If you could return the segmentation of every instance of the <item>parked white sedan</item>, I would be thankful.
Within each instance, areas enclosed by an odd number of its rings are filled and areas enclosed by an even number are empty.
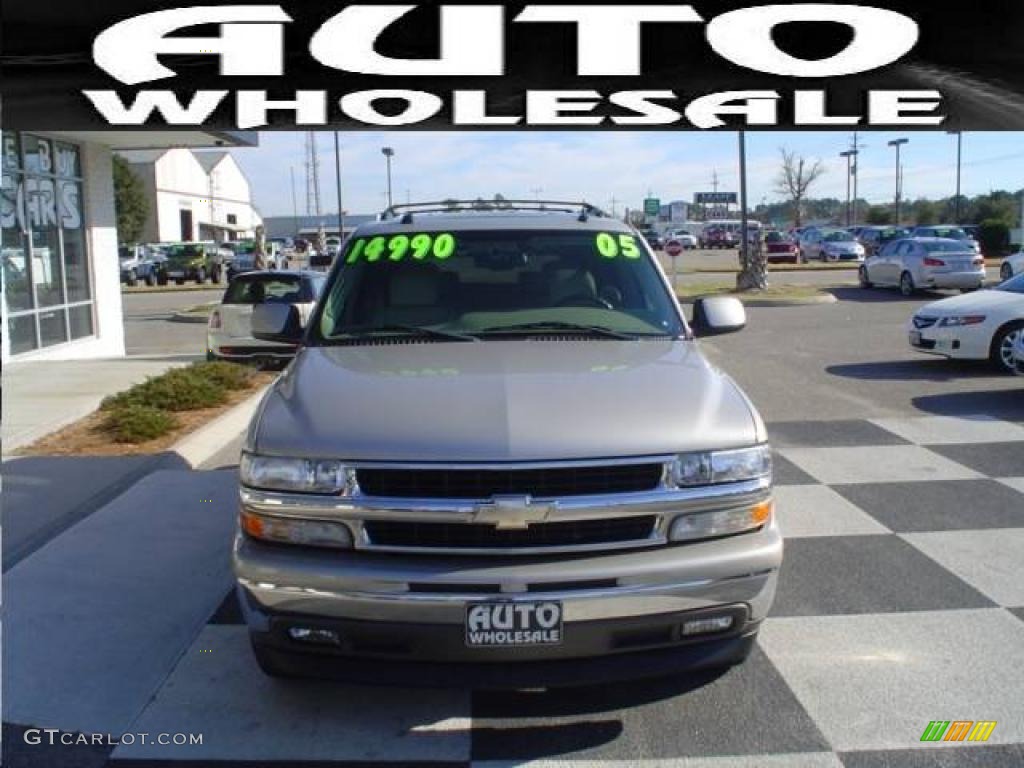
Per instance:
[[[1024,273],[991,289],[953,297],[930,303],[920,308],[909,321],[907,328],[910,346],[919,351],[959,359],[988,360],[1003,371],[1011,372],[1015,370],[1014,351],[1024,335]]]
[[[919,289],[959,289],[966,292],[980,289],[986,278],[984,259],[963,242],[951,239],[933,238],[906,238],[889,242],[882,250],[867,259],[859,268],[859,281],[862,287],[883,286],[898,286],[903,296],[909,296]]]
[[[1009,279],[1014,276],[1024,274],[1024,246],[1022,250],[1007,257],[1002,263],[1000,267],[1000,279],[1004,281]]]
[[[1024,332],[1018,334],[1017,341],[1013,349],[1014,351],[1014,363],[1016,375],[1024,376]]]
[[[259,340],[252,336],[251,321],[254,305],[266,303],[294,304],[298,309],[303,327],[308,320],[326,281],[326,275],[321,272],[297,271],[254,271],[238,275],[230,281],[220,305],[212,311],[208,322],[207,343],[207,359],[261,362],[287,362],[295,353],[294,346]]]

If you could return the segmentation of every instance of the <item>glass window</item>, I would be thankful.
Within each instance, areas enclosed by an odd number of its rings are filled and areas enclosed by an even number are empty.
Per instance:
[[[14,355],[34,349],[38,346],[36,339],[35,322],[35,314],[8,316],[10,352]]]
[[[24,135],[24,169],[27,173],[48,174],[54,174],[56,169],[55,160],[53,153],[53,146],[51,141],[31,135]]]
[[[49,307],[65,303],[61,274],[61,262],[59,237],[57,228],[31,229],[32,261],[32,273],[38,307]]]
[[[65,310],[62,308],[39,312],[40,338],[40,346],[45,347],[67,341],[67,332],[65,314]]]
[[[311,288],[298,276],[281,276],[273,277],[261,275],[257,277],[243,276],[232,281],[227,290],[223,300],[224,304],[295,303],[314,301],[314,297]]]
[[[2,226],[2,261],[3,283],[8,309],[12,314],[8,330],[12,355],[94,334],[92,298],[83,209],[82,167],[80,149],[73,145],[29,134],[3,132],[0,148],[4,171],[0,199],[0,222]]]
[[[92,304],[86,304],[71,307],[68,309],[70,332],[70,338],[75,339],[94,335],[93,327]]]

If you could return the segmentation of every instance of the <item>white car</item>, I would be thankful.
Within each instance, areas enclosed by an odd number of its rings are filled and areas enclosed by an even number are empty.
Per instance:
[[[220,305],[212,311],[208,322],[207,341],[207,359],[261,362],[286,362],[294,356],[296,347],[257,339],[252,335],[251,320],[254,306],[261,304],[291,304],[297,307],[301,324],[305,326],[326,281],[326,275],[315,271],[255,271],[242,273],[231,279]]]
[[[1000,267],[1000,279],[1004,281],[1009,279],[1017,275],[1024,274],[1024,246],[1022,250],[1015,254],[1008,256],[1002,263]]]
[[[1024,333],[1018,333],[1017,341],[1013,349],[1014,368],[1017,375],[1024,376]]]
[[[858,270],[860,286],[867,288],[874,286],[897,286],[904,296],[910,296],[919,289],[959,289],[964,292],[977,290],[983,286],[986,278],[984,259],[963,241],[937,238],[906,238],[889,242],[882,250],[865,260]]]
[[[979,360],[990,360],[992,364],[1007,372],[1015,371],[1015,349],[1019,351],[1024,333],[1024,273],[991,289],[953,297],[930,303],[920,308],[913,316],[907,326],[910,346],[919,351],[958,359]]]
[[[333,259],[340,253],[342,242],[340,238],[335,236],[326,237],[325,243],[326,247],[326,253]]]
[[[836,262],[841,261],[852,261],[863,262],[865,258],[865,249],[849,231],[840,229],[809,229],[802,233],[799,242],[800,253],[804,262],[814,259]]]
[[[682,245],[685,250],[694,250],[698,248],[698,238],[687,230],[684,229],[668,230],[663,237],[665,241],[672,239],[678,240]]]

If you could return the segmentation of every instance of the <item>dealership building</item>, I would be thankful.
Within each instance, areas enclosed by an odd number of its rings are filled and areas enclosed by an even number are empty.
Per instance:
[[[257,136],[254,132],[200,131],[13,132],[2,131],[2,204],[0,210],[2,229],[2,259],[0,289],[0,321],[2,325],[2,361],[117,357],[125,354],[112,166],[114,151],[165,150],[176,148],[219,148],[256,146]]]

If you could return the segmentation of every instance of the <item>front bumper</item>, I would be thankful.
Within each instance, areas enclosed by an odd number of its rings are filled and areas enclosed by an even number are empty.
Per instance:
[[[447,678],[466,684],[463,675],[473,675],[477,684],[504,687],[502,681],[514,680],[516,686],[590,680],[577,675],[608,675],[609,680],[645,676],[645,671],[722,665],[741,661],[773,600],[782,556],[783,540],[774,519],[762,529],[721,539],[622,552],[535,556],[417,556],[359,551],[321,550],[263,543],[239,534],[234,547],[234,567],[243,611],[255,643],[279,657],[291,656],[289,663],[352,680],[386,682],[386,669],[419,668],[417,676],[398,680],[407,684]],[[467,647],[464,626],[467,606],[477,601],[561,601],[564,624],[562,644],[507,647]],[[682,638],[678,630],[684,619],[709,610],[736,611],[736,621],[727,633]],[[311,648],[291,639],[286,631],[293,626],[337,629],[343,639],[341,647]]]
[[[958,359],[983,360],[988,358],[991,334],[983,325],[954,327],[944,327],[934,326],[918,330],[911,325],[907,328],[908,342],[913,349],[920,352]]]

